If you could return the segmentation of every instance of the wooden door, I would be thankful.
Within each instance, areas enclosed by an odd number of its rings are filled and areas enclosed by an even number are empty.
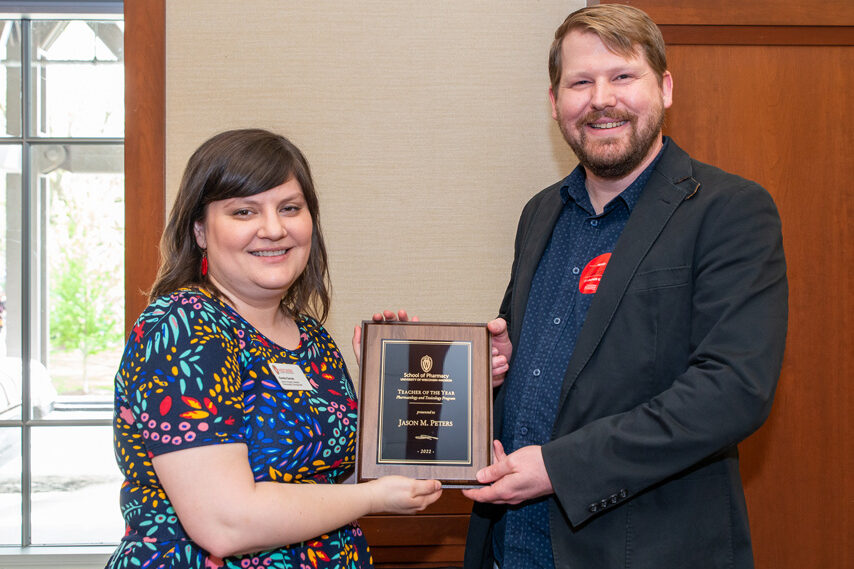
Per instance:
[[[854,100],[854,3],[849,0],[811,1],[763,0],[640,0],[627,2],[648,12],[661,27],[668,45],[668,65],[674,77],[674,105],[667,115],[665,132],[696,158],[759,182],[772,193],[781,214],[790,288],[789,332],[783,369],[772,413],[763,427],[739,447],[757,569],[801,569],[807,567],[852,567],[851,511],[854,504],[851,385],[854,373],[852,339],[852,266],[854,262],[851,227],[854,169],[854,123],[847,113]]]

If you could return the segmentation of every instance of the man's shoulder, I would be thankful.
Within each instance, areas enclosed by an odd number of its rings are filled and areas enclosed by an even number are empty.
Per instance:
[[[754,181],[711,164],[699,160],[691,156],[671,140],[660,162],[656,167],[656,171],[667,179],[670,183],[677,184],[690,177],[698,183],[697,189],[707,194],[729,194],[735,191],[742,191],[768,193],[761,185]]]
[[[724,182],[737,185],[746,184],[758,185],[757,183],[742,176],[725,170],[717,166],[691,158],[692,169],[694,173],[694,177],[699,181],[718,182]]]

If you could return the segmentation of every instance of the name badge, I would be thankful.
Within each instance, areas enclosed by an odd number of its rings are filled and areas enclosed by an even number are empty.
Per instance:
[[[293,364],[276,363],[267,361],[271,371],[276,378],[279,384],[284,390],[291,391],[313,391],[314,389],[303,372],[299,365]]]

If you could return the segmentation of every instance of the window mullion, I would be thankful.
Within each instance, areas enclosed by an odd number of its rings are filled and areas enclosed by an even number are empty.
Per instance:
[[[22,319],[21,327],[22,339],[21,349],[22,373],[22,471],[21,488],[22,510],[21,542],[24,547],[32,545],[32,502],[31,435],[29,422],[31,409],[30,398],[30,382],[32,297],[31,293],[32,275],[32,254],[31,250],[32,236],[31,222],[33,209],[32,191],[31,147],[29,141],[31,115],[29,95],[32,81],[30,61],[31,20],[23,19],[21,23],[22,123],[22,178],[21,182],[22,200],[22,212],[21,253],[22,271],[21,295],[22,301],[21,313]]]

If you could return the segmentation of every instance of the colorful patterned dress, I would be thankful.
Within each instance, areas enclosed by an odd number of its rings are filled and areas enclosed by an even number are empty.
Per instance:
[[[353,469],[357,410],[356,397],[342,357],[328,333],[313,318],[299,317],[300,345],[296,350],[285,350],[266,338],[228,306],[204,290],[183,289],[151,303],[136,322],[125,349],[115,381],[114,445],[118,464],[125,477],[121,490],[121,506],[127,532],[106,567],[144,569],[169,568],[227,568],[273,567],[286,569],[355,568],[371,567],[370,553],[361,530],[355,522],[311,540],[259,553],[218,560],[188,538],[151,465],[152,456],[195,446],[240,442],[247,445],[250,464],[256,480],[286,483],[336,483]],[[298,365],[314,390],[289,391],[282,388],[270,364]]]

